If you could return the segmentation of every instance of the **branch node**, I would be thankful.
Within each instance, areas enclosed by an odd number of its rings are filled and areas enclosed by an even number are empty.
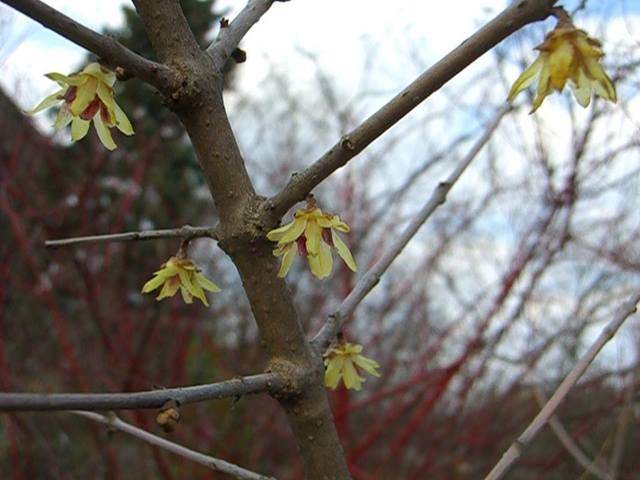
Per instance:
[[[352,141],[350,137],[346,135],[341,138],[340,143],[341,147],[351,152],[355,152],[355,146]]]

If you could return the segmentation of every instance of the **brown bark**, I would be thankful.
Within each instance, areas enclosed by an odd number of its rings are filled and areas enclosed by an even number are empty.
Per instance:
[[[219,244],[232,259],[239,272],[260,332],[261,340],[269,355],[270,369],[284,378],[288,385],[278,399],[285,411],[301,452],[307,478],[318,479],[345,479],[350,477],[334,424],[322,380],[323,369],[321,356],[311,348],[306,340],[289,292],[284,281],[276,277],[277,263],[264,233],[269,227],[258,214],[258,207],[262,201],[256,194],[247,172],[223,105],[221,79],[207,53],[197,48],[177,2],[170,0],[137,0],[135,4],[144,21],[149,36],[159,58],[180,71],[184,78],[184,90],[173,93],[169,101],[186,128],[206,178],[220,217]],[[172,33],[167,35],[169,25]]]

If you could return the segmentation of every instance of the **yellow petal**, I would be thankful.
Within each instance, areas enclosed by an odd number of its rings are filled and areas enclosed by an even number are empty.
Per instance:
[[[344,356],[337,356],[325,360],[326,367],[324,381],[326,386],[334,390],[338,386],[342,372],[344,363]]]
[[[86,109],[96,96],[96,93],[98,82],[95,78],[90,78],[86,83],[78,87],[76,97],[71,103],[70,108],[71,112],[74,116],[78,116]]]
[[[337,233],[333,229],[331,232],[332,236],[332,240],[335,247],[339,255],[350,269],[355,272],[357,271],[357,266],[355,261],[349,249]]]
[[[535,98],[533,103],[533,107],[530,113],[534,112],[540,107],[546,96],[551,92],[550,83],[550,72],[548,63],[545,62],[542,67],[540,74],[536,97]]]
[[[124,135],[130,136],[134,134],[134,130],[131,123],[126,115],[119,105],[114,101],[114,110],[115,114],[116,126]]]
[[[575,59],[575,53],[572,44],[567,41],[562,41],[554,51],[548,56],[548,66],[550,74],[550,85],[558,91],[562,91],[564,87],[571,70],[571,66]]]
[[[69,85],[75,86],[79,86],[87,80],[84,80],[75,76],[68,76],[55,72],[51,72],[44,75],[55,82],[61,86],[65,87]]]
[[[333,260],[330,248],[325,242],[321,242],[318,255],[314,256],[307,256],[308,263],[311,271],[318,279],[323,279],[329,276],[331,273],[333,265]]]
[[[316,221],[308,221],[306,227],[304,231],[306,238],[306,248],[309,255],[312,256],[318,255],[320,245],[322,241],[321,236],[322,229],[321,228]]]
[[[101,114],[97,114],[93,120],[95,129],[101,142],[107,149],[111,151],[117,148],[117,146],[114,141],[109,130],[105,125],[102,119]]]
[[[104,105],[109,119],[106,123],[110,127],[115,126],[116,124],[115,102],[113,96],[113,90],[108,85],[103,82],[98,82],[96,92],[97,95]]]
[[[98,62],[94,62],[89,64],[80,72],[91,76],[111,87],[113,86],[116,80],[116,76],[114,72],[102,66]]]
[[[177,278],[173,277],[173,278],[167,280],[164,285],[159,294],[156,298],[158,301],[164,298],[173,296],[178,290],[180,286],[180,283]]]
[[[193,297],[189,292],[184,286],[180,285],[180,290],[183,301],[187,304],[192,304],[193,302]]]
[[[142,293],[148,293],[158,288],[159,288],[159,286],[163,284],[166,279],[159,275],[156,275],[155,277],[145,283],[142,289]]]
[[[570,86],[577,101],[581,106],[585,108],[589,105],[591,98],[592,89],[591,84],[591,80],[588,79],[582,69],[579,69],[577,83],[570,82]]]
[[[280,278],[284,278],[288,273],[296,256],[296,247],[295,243],[291,243],[282,247],[282,257],[279,269],[277,276]]]
[[[301,218],[296,218],[291,222],[283,226],[270,231],[267,235],[267,238],[272,241],[276,241],[281,244],[289,243],[296,240],[304,232],[307,222],[306,216]]]
[[[378,363],[374,360],[368,358],[361,355],[353,355],[353,361],[356,365],[364,370],[368,373],[374,376],[379,377],[381,373],[377,371],[380,367]]]
[[[71,136],[72,140],[77,141],[83,138],[87,133],[89,128],[90,122],[82,119],[79,117],[73,117],[71,124]]]
[[[527,68],[518,78],[514,83],[511,89],[507,98],[508,102],[512,102],[517,95],[519,93],[524,90],[534,81],[536,77],[539,73],[543,65],[543,61],[542,56],[539,56],[532,65]]]
[[[364,378],[359,376],[350,358],[346,358],[344,362],[343,373],[342,377],[344,384],[347,389],[353,389],[357,391],[360,391],[362,387],[362,383],[366,380]]]
[[[200,273],[196,273],[195,278],[196,282],[204,289],[213,292],[219,292],[221,291],[220,287],[206,277]]]
[[[33,115],[52,106],[57,103],[63,100],[62,97],[66,91],[66,89],[62,89],[46,97],[35,107],[33,109],[26,112],[29,115]]]
[[[65,127],[72,121],[73,117],[66,106],[67,105],[63,105],[60,109],[57,115],[56,119],[54,123],[54,129],[60,129]]]

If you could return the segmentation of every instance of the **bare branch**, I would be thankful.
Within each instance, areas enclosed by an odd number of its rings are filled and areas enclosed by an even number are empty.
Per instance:
[[[265,207],[271,210],[275,217],[280,218],[296,203],[303,200],[311,190],[336,170],[344,165],[433,93],[482,55],[510,35],[527,24],[547,18],[557,0],[521,0],[514,3],[426,71],[395,97],[352,131],[343,137],[326,153],[303,171],[293,176],[282,190],[266,202]]]
[[[206,50],[211,56],[217,68],[221,70],[226,62],[238,46],[242,39],[267,11],[275,0],[249,0],[247,4],[243,9],[230,24],[223,24],[217,37]]]
[[[454,170],[445,181],[440,182],[427,202],[398,238],[382,256],[358,282],[336,311],[330,315],[328,320],[312,341],[320,351],[324,351],[338,332],[344,322],[372,289],[377,285],[381,276],[388,268],[435,210],[446,201],[447,194],[465,170],[492,136],[505,114],[511,110],[511,106],[506,106],[499,110],[494,119],[461,162]]]
[[[573,387],[604,346],[615,334],[620,327],[629,316],[636,312],[638,302],[640,302],[640,292],[620,308],[612,320],[605,328],[593,344],[580,359],[558,387],[550,399],[521,435],[517,438],[484,480],[497,480],[503,478],[520,457],[524,449],[530,444],[542,427],[546,424]]]
[[[274,477],[269,477],[250,471],[231,463],[201,453],[167,440],[123,421],[114,414],[106,415],[84,411],[71,411],[70,413],[104,424],[112,428],[122,431],[150,444],[163,449],[211,469],[220,472],[233,476],[238,479],[245,480],[275,480]]]
[[[549,419],[549,425],[560,442],[575,460],[581,466],[593,476],[601,480],[613,480],[614,478],[612,474],[603,470],[592,460],[584,453],[580,446],[576,444],[557,417],[553,414]],[[539,386],[534,386],[534,393],[537,401],[542,409],[547,400]]]
[[[95,54],[112,67],[121,67],[130,73],[161,90],[165,90],[171,85],[176,85],[178,81],[173,70],[163,65],[151,61],[130,50],[113,38],[98,33],[75,21],[57,10],[38,0],[0,0],[51,30]]]
[[[140,231],[79,237],[75,237],[45,241],[45,246],[51,248],[61,247],[82,244],[121,242],[129,241],[150,240],[176,238],[190,239],[202,237],[208,237],[214,239],[218,238],[217,227],[193,227],[185,224],[185,226],[173,229],[167,229]]]
[[[242,377],[217,383],[185,387],[126,393],[68,393],[46,394],[11,393],[0,393],[0,412],[19,411],[42,411],[79,409],[88,410],[154,409],[162,407],[166,402],[173,400],[181,405],[210,400],[268,391],[276,392],[282,389],[284,383],[278,375],[270,373]]]

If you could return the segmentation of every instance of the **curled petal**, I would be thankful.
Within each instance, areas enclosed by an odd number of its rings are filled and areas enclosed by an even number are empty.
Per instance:
[[[118,147],[113,140],[112,136],[109,130],[104,123],[101,115],[96,115],[93,120],[94,126],[100,140],[103,145],[110,151],[114,150]]]
[[[289,243],[297,239],[304,231],[306,227],[307,221],[306,217],[301,218],[296,218],[291,222],[283,226],[270,231],[267,235],[267,238],[272,241],[276,241],[281,244]]]
[[[288,273],[292,265],[296,255],[296,250],[297,248],[295,243],[289,243],[291,244],[284,245],[274,250],[274,254],[278,256],[282,256],[280,267],[277,276],[280,278],[284,278]]]
[[[541,56],[534,61],[534,63],[525,70],[514,83],[509,93],[507,101],[512,102],[517,95],[519,93],[524,90],[530,85],[532,84],[536,77],[540,72],[543,65],[543,60]]]
[[[33,115],[50,107],[61,101],[67,89],[62,89],[46,97],[35,107],[33,109],[26,112],[29,115]]]
[[[219,286],[200,273],[195,273],[195,281],[204,289],[213,292],[220,292],[221,290]]]
[[[357,272],[357,266],[355,261],[348,247],[336,232],[332,230],[332,237],[333,243],[339,255],[345,263],[353,272]]]

